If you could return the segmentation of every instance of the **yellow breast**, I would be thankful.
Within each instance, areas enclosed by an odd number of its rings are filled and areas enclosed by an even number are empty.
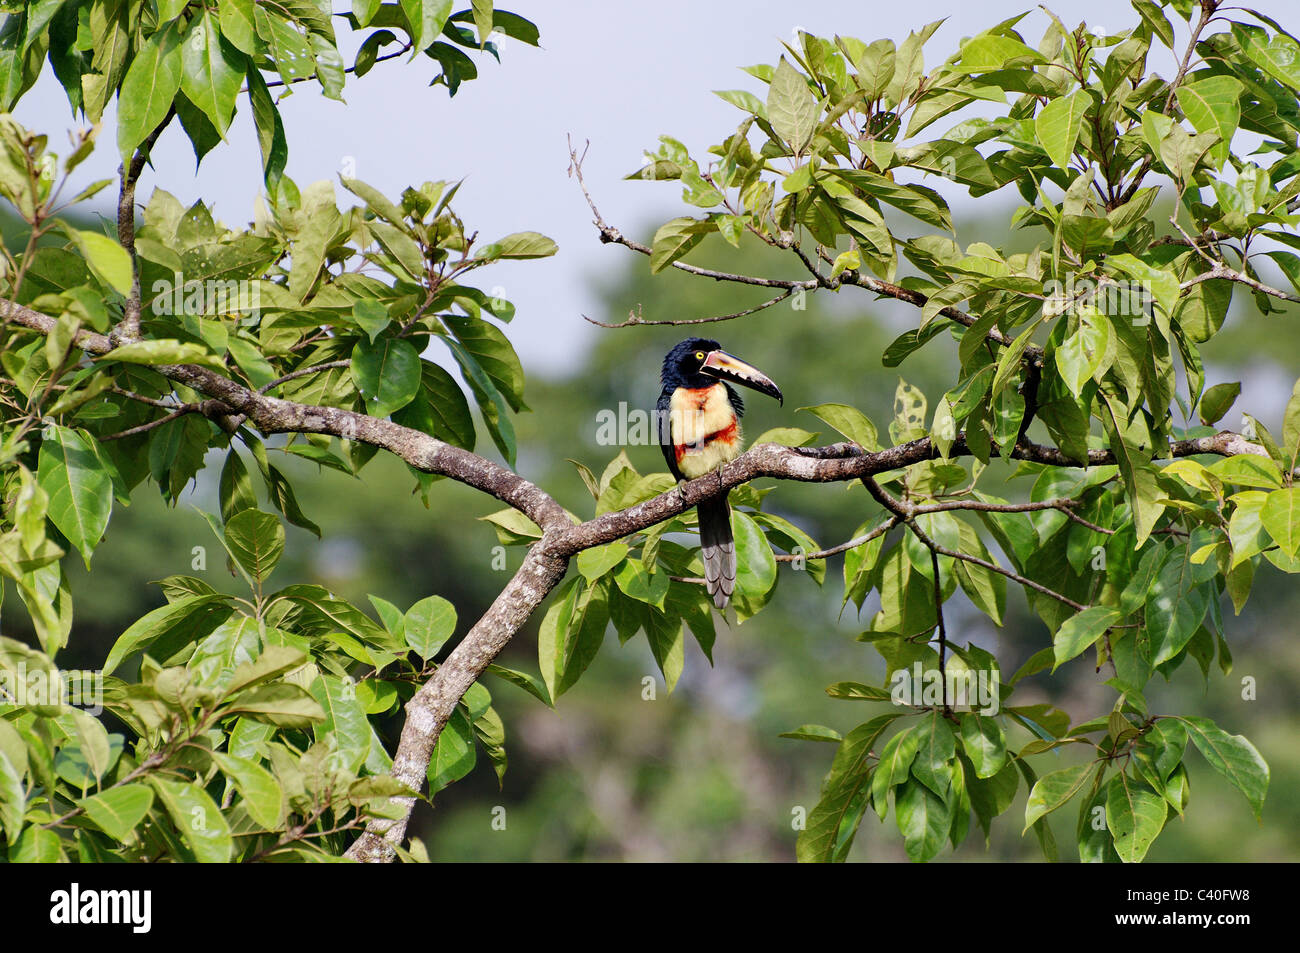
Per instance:
[[[669,414],[672,439],[679,471],[688,478],[695,478],[716,469],[739,455],[742,442],[739,422],[731,405],[725,385],[720,383],[706,388],[694,389],[681,388],[674,392],[670,400]]]

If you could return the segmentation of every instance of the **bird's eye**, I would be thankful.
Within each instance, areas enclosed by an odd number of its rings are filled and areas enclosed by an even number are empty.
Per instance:
[[[705,356],[704,352],[700,351],[695,352],[695,358],[698,360],[704,360]]]

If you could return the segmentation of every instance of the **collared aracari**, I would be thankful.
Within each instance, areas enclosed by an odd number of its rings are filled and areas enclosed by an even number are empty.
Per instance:
[[[666,356],[661,374],[662,390],[657,404],[660,445],[670,471],[678,481],[697,478],[717,469],[741,454],[742,444],[740,420],[745,406],[730,382],[757,390],[783,402],[783,395],[775,383],[757,369],[722,350],[716,341],[691,337],[675,346]],[[724,611],[735,588],[737,564],[728,503],[725,495],[699,504],[697,510],[707,591],[718,609]]]

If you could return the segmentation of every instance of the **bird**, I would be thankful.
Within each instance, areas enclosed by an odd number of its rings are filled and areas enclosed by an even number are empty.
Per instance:
[[[740,419],[745,411],[743,401],[731,384],[735,383],[765,393],[783,403],[783,393],[771,379],[751,365],[724,351],[717,341],[693,337],[680,342],[665,356],[661,376],[662,389],[657,404],[659,441],[670,472],[679,482],[704,476],[740,455],[742,446]],[[697,504],[698,520],[707,591],[718,611],[725,611],[735,587],[737,562],[727,494]]]

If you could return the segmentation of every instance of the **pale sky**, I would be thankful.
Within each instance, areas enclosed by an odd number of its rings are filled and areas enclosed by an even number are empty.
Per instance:
[[[607,221],[635,235],[677,214],[691,214],[674,183],[621,182],[663,132],[680,139],[698,156],[733,130],[743,114],[710,93],[715,89],[747,88],[763,96],[763,86],[738,67],[777,60],[795,30],[901,40],[911,30],[945,16],[949,18],[928,45],[927,66],[943,60],[962,38],[1030,8],[1021,32],[1035,46],[1049,21],[1025,0],[911,0],[905,3],[747,0],[547,3],[517,0],[501,5],[534,21],[541,30],[541,50],[508,40],[502,43],[502,63],[479,60],[480,74],[449,100],[444,86],[427,87],[439,67],[426,57],[382,63],[360,81],[348,76],[345,105],[322,97],[316,84],[303,84],[281,105],[289,144],[288,174],[302,187],[353,164],[356,176],[396,197],[405,186],[429,179],[466,179],[455,206],[484,242],[517,230],[540,230],[560,243],[555,258],[499,265],[478,274],[485,287],[500,286],[519,309],[510,334],[529,373],[574,367],[596,330],[579,315],[600,313],[594,277],[625,264],[632,252],[599,244],[581,193],[567,175],[566,134],[591,143],[585,176]],[[145,172],[138,194],[145,199],[158,184],[189,203],[202,196],[229,225],[250,221],[261,182],[260,161],[245,100],[225,145],[218,146],[195,175],[191,147],[179,128],[167,130],[155,154],[156,168]],[[47,74],[15,111],[20,122],[49,136],[57,151],[66,152],[64,132],[75,124],[61,90]],[[1137,19],[1129,3],[1116,0],[1066,0],[1053,8],[1067,25],[1124,27]],[[110,109],[97,155],[78,169],[77,181],[114,176],[118,165]],[[1292,19],[1293,1],[1257,0],[1254,7],[1281,20]],[[956,211],[970,201],[948,191]],[[99,209],[108,215],[110,190]],[[338,187],[341,201],[353,198]]]

